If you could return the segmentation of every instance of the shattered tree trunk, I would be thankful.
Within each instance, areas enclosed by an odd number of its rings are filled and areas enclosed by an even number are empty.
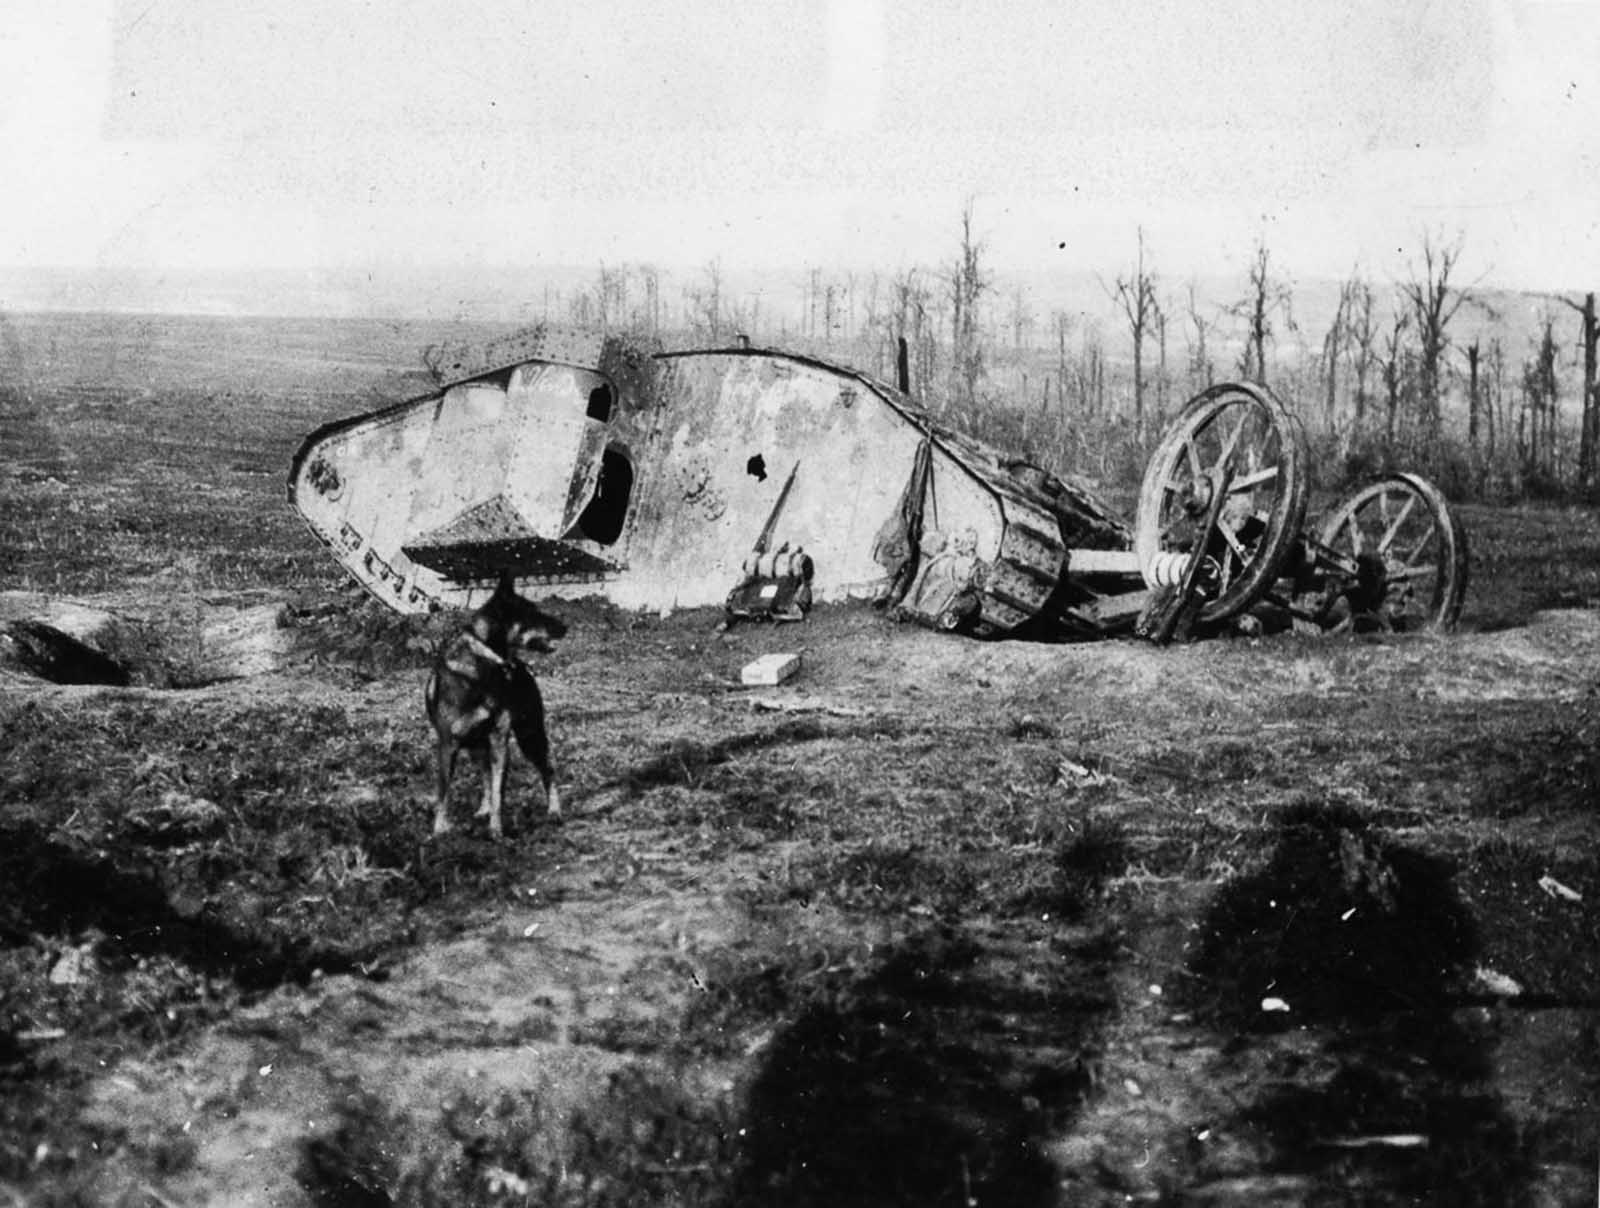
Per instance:
[[[1480,359],[1481,349],[1478,341],[1474,340],[1467,350],[1469,369],[1468,404],[1468,427],[1469,445],[1475,452],[1479,443],[1480,397]]]
[[[1597,379],[1597,347],[1600,343],[1600,325],[1597,321],[1595,292],[1588,292],[1582,311],[1584,364],[1581,398],[1580,442],[1578,462],[1578,486],[1581,493],[1587,494],[1595,490],[1597,441],[1600,440],[1600,383]]]

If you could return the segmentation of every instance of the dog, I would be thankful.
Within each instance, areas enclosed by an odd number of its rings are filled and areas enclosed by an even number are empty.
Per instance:
[[[453,829],[448,813],[448,794],[457,756],[464,749],[472,754],[483,775],[482,804],[476,814],[487,817],[490,834],[501,837],[503,789],[512,738],[541,776],[549,817],[560,817],[561,803],[554,777],[543,702],[536,678],[523,660],[534,653],[550,653],[552,641],[565,636],[566,624],[517,593],[510,573],[503,573],[492,596],[473,614],[467,626],[440,649],[424,691],[426,711],[437,737],[437,803],[432,832],[437,837]]]

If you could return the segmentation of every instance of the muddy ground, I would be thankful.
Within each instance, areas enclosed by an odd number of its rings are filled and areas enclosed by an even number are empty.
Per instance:
[[[399,328],[13,317],[5,328],[11,382],[0,398],[0,588],[83,600],[117,619],[102,641],[135,671],[129,687],[73,687],[0,676],[0,1191],[15,1204],[1592,1204],[1600,1161],[1600,856],[1600,523],[1589,511],[1468,507],[1476,562],[1461,633],[1278,638],[1181,645],[980,643],[893,625],[866,607],[823,608],[802,626],[715,631],[715,614],[628,615],[594,602],[565,606],[572,632],[542,669],[569,817],[556,824],[523,807],[498,845],[471,827],[429,840],[430,754],[419,689],[444,621],[397,621],[355,597],[283,503],[282,472],[302,431],[390,389]],[[214,618],[269,605],[280,622],[275,670],[218,680],[201,636]],[[802,675],[782,689],[741,689],[738,667],[780,648],[804,654]],[[519,762],[509,791],[526,808],[536,782]],[[455,803],[466,825],[473,787],[463,779]]]

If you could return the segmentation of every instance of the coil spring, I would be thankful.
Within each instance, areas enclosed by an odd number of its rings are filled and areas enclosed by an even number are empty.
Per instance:
[[[1189,554],[1176,552],[1162,552],[1156,554],[1146,567],[1144,576],[1148,585],[1155,587],[1174,587],[1180,584],[1189,564]]]

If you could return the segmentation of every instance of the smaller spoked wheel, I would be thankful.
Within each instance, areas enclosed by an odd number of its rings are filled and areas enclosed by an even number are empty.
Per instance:
[[[1469,577],[1466,534],[1450,511],[1443,495],[1425,479],[1411,473],[1396,473],[1364,487],[1327,517],[1319,539],[1327,552],[1323,555],[1347,581],[1345,594],[1356,622],[1398,631],[1453,628],[1460,614]]]
[[[1204,559],[1199,572],[1203,599],[1197,620],[1208,625],[1242,613],[1269,591],[1296,547],[1305,514],[1308,488],[1306,443],[1299,421],[1272,393],[1257,384],[1239,383],[1214,386],[1192,400],[1173,422],[1152,456],[1142,484],[1135,528],[1135,549],[1149,587],[1172,586],[1175,569],[1196,557]],[[1217,518],[1214,532],[1206,533],[1211,517]]]

